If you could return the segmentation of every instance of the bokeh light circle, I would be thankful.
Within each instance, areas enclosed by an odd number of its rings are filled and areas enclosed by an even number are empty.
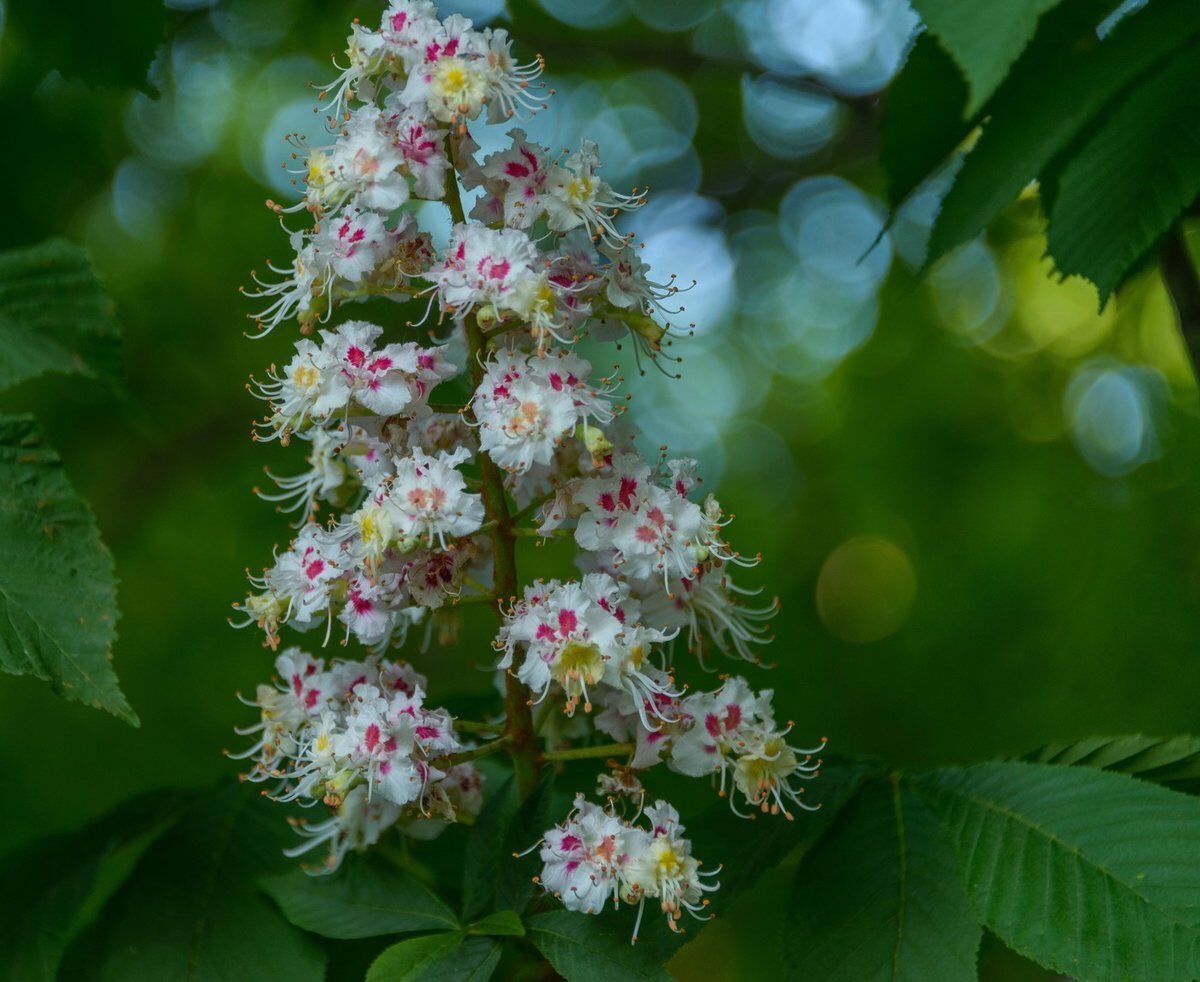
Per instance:
[[[839,639],[854,643],[867,643],[884,639],[899,630],[909,616],[917,589],[916,571],[908,555],[896,544],[884,538],[865,536],[848,539],[832,551],[821,568],[816,587],[816,608],[822,623],[829,632]]]

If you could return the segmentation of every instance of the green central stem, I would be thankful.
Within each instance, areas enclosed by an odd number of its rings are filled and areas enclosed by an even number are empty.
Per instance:
[[[481,475],[481,493],[494,554],[494,592],[498,600],[496,607],[498,621],[502,626],[504,621],[501,604],[505,598],[515,598],[519,588],[516,563],[512,515],[509,510],[501,470],[485,452],[479,455]],[[522,795],[527,795],[536,784],[540,765],[531,712],[529,690],[510,672],[505,678],[505,722],[503,740],[512,761],[515,779]],[[473,388],[477,389],[484,377],[483,363],[487,342],[476,318],[468,314],[461,319],[467,346],[467,359]],[[454,222],[461,225],[466,222],[457,180],[456,166],[452,166],[445,178],[446,201]],[[456,164],[450,147],[451,163]]]

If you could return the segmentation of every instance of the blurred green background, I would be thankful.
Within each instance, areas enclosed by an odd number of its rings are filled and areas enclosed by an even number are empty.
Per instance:
[[[633,413],[652,440],[698,458],[735,522],[734,543],[765,561],[739,579],[783,600],[761,685],[772,685],[801,742],[826,734],[835,750],[916,765],[970,761],[1097,733],[1196,730],[1200,570],[1200,430],[1194,376],[1156,271],[1148,270],[1100,314],[1090,285],[1050,277],[1033,190],[988,231],[919,280],[914,276],[932,193],[921,194],[872,250],[884,216],[878,152],[887,87],[916,21],[896,0],[674,0],[662,2],[481,2],[441,6],[512,30],[518,56],[543,52],[557,97],[526,129],[553,148],[595,137],[615,187],[650,183],[652,203],[634,219],[656,271],[701,281],[684,299],[697,336],[678,345],[684,378],[633,380]],[[254,343],[243,337],[249,305],[236,291],[265,257],[285,258],[287,242],[262,200],[288,194],[285,132],[314,129],[308,80],[328,81],[350,17],[376,18],[379,5],[290,0],[178,0],[167,5],[115,2],[103,12],[108,25],[128,25],[121,41],[99,46],[81,18],[59,12],[52,33],[35,4],[9,3],[0,40],[0,94],[9,114],[3,249],[62,234],[89,247],[125,326],[126,390],[66,379],[37,380],[3,395],[0,409],[36,411],[116,555],[122,615],[115,667],[142,728],[57,699],[35,680],[0,677],[0,735],[13,805],[0,825],[0,848],[80,823],[142,788],[232,780],[238,768],[220,755],[247,714],[232,698],[270,674],[270,654],[224,622],[250,568],[265,565],[287,522],[250,493],[263,469],[299,470],[299,458],[248,439],[257,406],[242,384],[291,347],[291,328]],[[772,937],[787,883],[780,874],[682,955],[679,965],[722,964],[730,977],[779,965]],[[418,658],[440,701],[486,689],[487,615],[479,614],[456,649]],[[165,37],[149,72],[157,98],[128,87],[141,76],[140,45]],[[550,548],[524,556],[525,575],[562,567]],[[1019,972],[1016,961],[990,951],[984,965],[998,976]],[[73,78],[72,65],[110,79],[98,89]]]

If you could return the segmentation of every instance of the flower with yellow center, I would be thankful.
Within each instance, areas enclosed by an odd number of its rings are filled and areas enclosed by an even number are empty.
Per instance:
[[[443,121],[455,121],[472,119],[479,113],[487,94],[487,80],[485,74],[463,57],[447,57],[439,60],[433,69],[429,92],[429,104],[434,116]]]

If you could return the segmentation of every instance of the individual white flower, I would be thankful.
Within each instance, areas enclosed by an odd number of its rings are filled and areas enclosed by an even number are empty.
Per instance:
[[[346,121],[334,145],[311,150],[308,160],[305,206],[318,215],[340,208],[355,197],[360,207],[386,213],[393,211],[409,199],[409,185],[400,169],[404,157],[387,131],[384,115],[377,106],[365,105],[354,110]]]
[[[387,344],[376,351],[375,343],[384,331],[381,327],[364,321],[351,321],[343,324],[336,330],[336,337],[328,332],[321,332],[331,349],[331,360],[336,363],[352,398],[369,411],[384,416],[425,414],[429,393],[439,383],[457,374],[455,367],[445,360],[437,347],[422,347],[412,342]]]
[[[460,538],[477,531],[483,523],[484,511],[480,496],[466,492],[464,478],[456,466],[469,458],[470,454],[464,447],[450,453],[442,451],[432,456],[418,449],[397,462],[395,476],[391,481],[387,496],[387,506],[393,515],[398,536],[430,548],[435,540],[444,551],[447,547],[446,537]]]
[[[649,835],[638,843],[643,847],[630,858],[623,871],[626,902],[638,902],[639,912],[632,938],[636,942],[644,903],[647,898],[658,900],[660,908],[667,916],[670,930],[679,931],[678,921],[684,910],[700,919],[708,902],[702,894],[716,890],[719,884],[703,882],[698,862],[691,854],[691,842],[682,836],[684,828],[674,807],[661,799],[645,809],[644,816],[652,826]]]
[[[628,861],[632,840],[645,833],[629,826],[580,794],[576,796],[574,810],[564,823],[547,831],[543,837],[539,855],[544,865],[539,880],[544,889],[560,899],[568,910],[597,915],[609,900],[616,900],[622,868]]]
[[[581,701],[590,713],[592,692],[601,684],[631,692],[638,701],[639,712],[656,693],[675,695],[646,660],[650,644],[667,640],[667,636],[637,624],[637,605],[629,599],[626,589],[605,573],[586,575],[581,582],[534,584],[507,615],[496,644],[505,651],[498,668],[511,668],[519,646],[526,655],[517,670],[517,677],[531,688],[540,702],[556,682],[567,697],[565,713],[572,714]]]
[[[414,180],[414,195],[429,200],[438,200],[444,196],[446,175],[451,166],[445,148],[446,131],[438,127],[435,121],[428,114],[410,111],[393,93],[385,102],[384,129],[402,160],[405,170]]]
[[[355,283],[374,270],[387,250],[388,236],[384,226],[384,220],[378,213],[350,204],[334,217],[323,221],[312,237],[311,247],[319,258],[326,263],[332,274],[350,283]]]
[[[487,190],[501,202],[504,225],[518,229],[528,229],[545,212],[542,195],[545,190],[549,171],[549,163],[546,149],[537,144],[528,143],[523,129],[512,129],[508,134],[512,142],[510,148],[488,155],[481,169]]]
[[[472,411],[479,426],[480,446],[500,466],[515,473],[527,473],[534,464],[549,464],[563,441],[590,418],[604,423],[613,419],[606,388],[593,388],[588,381],[591,365],[565,350],[538,355],[528,355],[503,349],[494,354],[486,365],[484,375],[472,398]]]
[[[772,690],[753,693],[744,679],[735,677],[727,680],[720,690],[710,693],[697,693],[683,699],[682,708],[692,721],[690,727],[671,742],[668,764],[673,770],[692,776],[718,775],[720,791],[725,795],[727,777],[752,808],[792,818],[788,802],[807,810],[814,809],[803,801],[801,783],[817,775],[821,762],[812,758],[825,747],[795,748],[787,744],[785,739],[791,727],[781,730],[776,727],[771,706]],[[731,808],[740,815],[734,796],[729,794]]]
[[[314,625],[328,612],[333,586],[342,578],[342,572],[318,525],[309,523],[302,527],[289,549],[276,557],[275,565],[259,576],[248,577],[255,588],[275,597],[283,607],[283,615],[278,619],[304,631]]]
[[[465,314],[481,303],[491,303],[500,308],[507,307],[515,287],[530,275],[535,276],[540,263],[539,255],[535,245],[525,233],[512,229],[493,230],[478,224],[455,225],[444,261],[434,274],[441,305],[444,310]]]
[[[582,225],[590,235],[600,237],[617,246],[626,241],[616,230],[612,217],[614,211],[634,209],[642,204],[642,195],[624,195],[614,192],[610,186],[596,175],[600,162],[596,143],[586,139],[581,142],[581,149],[569,157],[564,164],[553,164],[547,180],[547,191],[543,199],[549,227],[554,231],[565,232]]]
[[[345,603],[337,618],[346,626],[347,639],[352,633],[360,643],[372,648],[386,645],[398,629],[402,631],[405,624],[405,615],[401,608],[406,597],[401,589],[402,577],[394,573],[382,573],[372,577],[362,573],[349,582]]]
[[[319,346],[310,339],[301,339],[295,344],[296,353],[280,374],[272,365],[266,383],[255,383],[256,396],[270,403],[273,413],[256,428],[256,439],[287,439],[291,432],[299,429],[309,420],[323,421],[347,404],[349,389],[346,380],[337,369],[332,353],[326,345]]]

